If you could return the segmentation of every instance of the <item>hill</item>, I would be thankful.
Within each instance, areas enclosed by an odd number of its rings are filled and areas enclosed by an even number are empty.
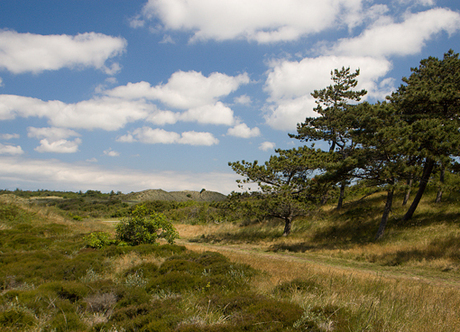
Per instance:
[[[227,199],[227,196],[217,192],[202,190],[201,192],[195,191],[177,191],[167,192],[161,189],[151,189],[145,191],[129,193],[124,196],[123,200],[130,201],[153,201],[157,200],[164,201],[174,201],[178,202],[193,201],[209,202],[216,201],[222,201]]]

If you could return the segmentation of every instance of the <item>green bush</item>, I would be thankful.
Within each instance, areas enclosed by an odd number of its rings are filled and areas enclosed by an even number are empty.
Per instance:
[[[110,234],[105,232],[94,232],[84,237],[87,246],[92,248],[99,249],[110,245],[115,243],[116,242],[113,238],[112,240]]]
[[[155,243],[158,238],[165,238],[170,244],[174,243],[174,239],[178,238],[178,234],[171,222],[168,221],[165,216],[161,213],[148,214],[148,209],[143,205],[136,207],[129,218],[121,221],[116,227],[116,235],[118,240],[125,242],[131,245],[148,244]]]
[[[0,313],[0,326],[6,329],[8,328],[25,330],[26,327],[32,326],[35,322],[34,317],[28,313],[21,311],[12,309],[14,310],[8,310]]]

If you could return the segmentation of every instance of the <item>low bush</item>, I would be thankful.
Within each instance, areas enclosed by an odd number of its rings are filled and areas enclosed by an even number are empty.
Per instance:
[[[5,329],[13,330],[22,331],[26,330],[35,324],[36,320],[32,315],[23,311],[18,310],[14,309],[6,310],[7,311],[0,312],[0,325]]]
[[[117,224],[116,229],[117,240],[125,242],[130,245],[149,244],[155,243],[158,238],[165,238],[171,245],[177,237],[178,239],[178,234],[171,222],[170,223],[162,213],[157,213],[149,214],[148,210],[143,204],[135,208],[130,217]]]
[[[94,232],[84,237],[87,246],[91,248],[100,249],[102,248],[116,243],[117,242],[113,239],[112,239],[110,234],[105,232]]]

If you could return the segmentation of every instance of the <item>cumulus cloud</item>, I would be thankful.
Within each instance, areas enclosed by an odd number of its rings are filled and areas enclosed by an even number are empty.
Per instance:
[[[153,111],[146,120],[150,122],[157,125],[174,124],[178,121],[180,117],[180,113],[178,112],[177,112],[158,110]]]
[[[249,76],[246,73],[235,76],[229,76],[225,74],[215,72],[206,77],[201,72],[191,71],[188,72],[178,71],[171,75],[167,83],[152,86],[147,82],[129,83],[124,86],[120,86],[110,90],[101,92],[110,98],[118,98],[125,101],[137,101],[140,103],[146,103],[144,100],[159,101],[168,106],[184,112],[175,112],[167,110],[159,110],[153,105],[151,106],[155,108],[148,117],[148,121],[158,125],[173,124],[179,121],[197,122],[203,124],[227,125],[229,126],[234,125],[235,121],[233,110],[222,103],[219,99],[223,98],[235,91],[241,86],[250,82]]]
[[[141,15],[135,15],[137,16],[133,17],[129,20],[129,24],[131,28],[140,28],[144,26],[145,25],[145,21],[142,19]]]
[[[40,140],[40,146],[34,149],[36,151],[42,153],[74,153],[78,151],[78,148],[81,143],[81,139],[77,138],[73,141],[69,141],[64,139],[53,140],[51,141],[47,138]]]
[[[116,157],[120,156],[120,153],[116,151],[112,150],[112,148],[110,148],[108,149],[103,151],[104,155],[106,155],[110,157]]]
[[[46,138],[52,140],[67,139],[65,138],[79,136],[81,135],[72,130],[64,128],[49,127],[43,128],[27,127],[28,133],[28,137],[39,138]]]
[[[15,31],[7,30],[0,30],[0,67],[13,73],[18,74],[27,72],[38,73],[48,70],[57,70],[65,67],[70,68],[85,68],[90,67],[104,71],[111,76],[120,69],[119,64],[115,62],[111,64],[106,64],[107,60],[111,59],[123,53],[126,49],[127,43],[125,39],[92,32],[80,34],[75,36],[63,35],[41,35],[29,33],[19,33]]]
[[[251,97],[246,95],[241,95],[241,96],[234,98],[234,102],[238,104],[246,105],[250,105],[252,102]]]
[[[335,28],[350,24],[356,25],[365,18],[365,12],[362,8],[365,1],[359,0],[325,0],[321,1],[309,0],[223,0],[219,1],[209,0],[149,0],[143,10],[143,14],[146,19],[160,19],[165,30],[173,30],[188,31],[193,33],[192,41],[213,39],[218,40],[241,39],[252,40],[261,43],[268,43],[282,41],[294,41],[305,35],[315,34],[328,29]]]
[[[219,173],[215,172],[195,173],[151,170],[151,172],[142,172],[137,170],[127,169],[116,170],[103,169],[94,165],[70,163],[66,163],[55,160],[39,160],[5,156],[0,159],[0,168],[2,172],[2,183],[12,188],[30,186],[60,190],[65,187],[69,190],[85,190],[97,188],[102,191],[119,190],[126,192],[155,188],[159,188],[170,191],[175,190],[199,190],[204,187],[210,190],[228,193],[238,188],[235,181],[238,176],[234,173]]]
[[[276,145],[275,143],[266,141],[262,143],[259,147],[260,150],[265,151],[274,150]]]
[[[16,155],[20,155],[24,153],[24,152],[21,147],[22,146],[6,145],[0,143],[0,154]]]
[[[249,76],[246,73],[235,76],[230,76],[216,72],[211,74],[207,77],[200,72],[192,71],[185,72],[181,71],[173,73],[166,84],[161,84],[152,87],[148,82],[129,83],[124,86],[120,86],[105,92],[106,95],[130,100],[143,98],[153,100],[158,100],[171,107],[184,110],[198,107],[206,105],[215,104],[219,98],[224,97],[236,90],[241,86],[250,82]]]
[[[70,137],[80,136],[81,135],[72,130],[63,128],[50,127],[42,128],[28,127],[28,137],[40,139],[40,146],[34,149],[36,151],[42,153],[74,153],[78,151],[78,147],[81,143],[81,139],[78,138],[72,141],[66,139]]]
[[[141,127],[143,128],[138,128],[131,132],[118,138],[117,141],[122,142],[130,143],[139,141],[140,142],[148,144],[182,144],[199,146],[197,145],[211,146],[219,143],[219,140],[214,137],[211,133],[205,132],[197,132],[193,131],[185,132],[181,134],[160,129],[155,129],[148,127]]]
[[[248,138],[260,136],[260,131],[258,127],[250,128],[244,123],[242,123],[237,125],[232,128],[228,128],[227,135],[244,138]]]
[[[117,98],[103,97],[80,102],[73,104],[67,104],[57,100],[45,101],[35,98],[12,95],[0,95],[0,120],[10,120],[19,117],[27,118],[32,117],[47,118],[50,124],[56,127],[72,128],[95,129],[102,129],[110,131],[120,129],[130,122],[145,119],[149,116],[149,112],[153,110],[154,106],[141,101],[131,100],[121,100]]]
[[[364,31],[359,36],[352,38],[345,38],[338,41],[329,51],[329,53],[356,56],[370,56],[377,57],[398,55],[396,56],[405,56],[419,53],[427,40],[431,39],[435,35],[443,31],[452,34],[460,29],[460,13],[455,12],[444,8],[437,8],[414,14],[408,13],[403,23],[396,23],[392,21],[385,20],[382,22],[378,22]]]
[[[268,100],[270,104],[267,108],[265,114],[265,120],[272,128],[283,130],[292,130],[296,128],[296,124],[304,121],[306,117],[318,116],[313,110],[316,105],[311,93],[316,89],[321,89],[332,84],[331,77],[331,71],[345,66],[353,70],[360,69],[359,83],[357,89],[366,89],[369,97],[382,98],[393,88],[391,85],[392,81],[379,82],[392,68],[391,62],[383,58],[340,56],[322,56],[315,58],[305,58],[300,61],[279,60],[271,62],[264,89],[270,96]]]
[[[200,132],[190,131],[188,132],[183,132],[178,142],[180,144],[194,145],[195,146],[201,145],[208,146],[215,145],[219,143],[219,140],[212,135],[211,133],[205,132]]]
[[[0,139],[7,140],[13,139],[17,139],[21,137],[20,136],[19,134],[0,134]]]
[[[190,121],[197,122],[203,124],[226,125],[231,126],[235,121],[233,111],[222,103],[218,102],[213,105],[206,105],[190,109],[179,116],[179,119],[183,121]]]

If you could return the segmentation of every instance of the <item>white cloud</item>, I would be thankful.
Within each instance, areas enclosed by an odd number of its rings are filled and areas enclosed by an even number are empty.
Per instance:
[[[78,151],[78,147],[81,143],[81,139],[77,138],[72,141],[70,141],[63,139],[54,140],[50,141],[49,139],[45,138],[40,141],[40,146],[34,149],[36,151],[42,153],[74,153]]]
[[[241,96],[234,98],[234,102],[238,104],[246,105],[250,105],[252,102],[251,97],[246,95],[241,95]]]
[[[40,146],[34,149],[36,151],[42,153],[74,153],[78,151],[78,147],[81,143],[81,139],[78,138],[72,141],[66,139],[70,137],[81,136],[76,132],[69,129],[52,127],[42,128],[28,127],[28,137],[40,139]]]
[[[236,90],[243,84],[248,84],[250,80],[247,74],[241,74],[237,76],[230,76],[217,72],[213,73],[206,77],[200,72],[192,71],[185,72],[181,71],[173,73],[166,84],[160,84],[153,87],[147,82],[129,83],[127,85],[117,87],[111,90],[105,91],[107,95],[131,100],[134,99],[143,99],[158,100],[171,107],[179,109],[189,109],[211,104],[215,104],[219,98],[224,97]]]
[[[200,190],[204,188],[226,194],[238,189],[235,180],[239,177],[234,173],[220,173],[212,172],[200,173],[164,171],[153,170],[149,173],[131,169],[122,169],[117,171],[108,169],[103,169],[94,165],[71,163],[65,163],[54,159],[50,160],[38,160],[13,157],[0,158],[0,172],[3,185],[13,188],[19,187],[46,188],[58,190],[65,190],[83,191],[96,188],[107,193],[112,190],[127,192],[149,189],[163,189],[168,191],[177,190]]]
[[[120,153],[111,149],[111,148],[108,149],[103,151],[104,155],[106,155],[110,157],[116,157],[120,156]]]
[[[129,24],[131,28],[140,28],[144,26],[145,25],[145,21],[142,19],[140,15],[136,15],[136,16],[132,18],[129,20]]]
[[[137,141],[130,132],[128,134],[121,136],[116,139],[117,142],[128,143],[132,143]]]
[[[315,34],[328,29],[335,28],[351,23],[356,25],[358,21],[363,20],[365,12],[362,8],[364,1],[360,0],[326,0],[320,1],[310,0],[183,0],[149,0],[142,12],[147,19],[159,19],[166,30],[175,30],[188,31],[194,33],[192,40],[204,40],[213,39],[217,40],[240,39],[252,40],[262,43],[267,43],[281,41],[294,41],[305,35]]]
[[[70,68],[90,67],[105,71],[110,76],[121,69],[116,62],[106,66],[106,61],[115,57],[121,54],[125,51],[127,44],[125,39],[92,32],[88,33],[79,34],[75,36],[63,35],[41,35],[29,33],[19,33],[15,31],[5,30],[0,30],[0,67],[16,74],[28,72],[37,73],[48,70],[57,70],[65,67]]]
[[[207,146],[215,145],[219,143],[219,140],[212,135],[211,133],[207,132],[200,132],[191,131],[187,132],[183,132],[180,139],[179,138],[178,143],[183,144],[198,146],[202,145]]]
[[[234,137],[248,138],[260,136],[260,131],[258,127],[250,128],[244,123],[241,123],[232,128],[228,128],[227,135],[236,136]]]
[[[248,75],[246,73],[235,76],[230,76],[220,73],[215,72],[206,77],[201,72],[191,71],[188,72],[178,71],[171,75],[171,76],[166,84],[159,84],[156,86],[151,86],[149,82],[128,83],[127,85],[117,87],[111,90],[100,91],[111,98],[119,98],[126,101],[136,101],[140,103],[146,103],[145,100],[159,101],[170,107],[186,111],[182,113],[156,109],[156,106],[151,105],[153,109],[147,120],[157,125],[172,124],[181,121],[197,122],[202,124],[233,125],[235,122],[233,112],[229,107],[224,105],[219,99],[225,97],[236,90],[242,85],[250,82]]]
[[[13,139],[17,139],[21,137],[20,136],[19,134],[0,134],[0,139],[7,140]]]
[[[81,136],[78,133],[72,130],[64,128],[59,128],[53,127],[41,128],[29,127],[27,128],[28,132],[28,137],[41,138],[46,138],[50,140],[54,140],[65,139],[69,137]]]
[[[313,97],[306,95],[301,97],[277,101],[275,105],[270,106],[264,116],[266,123],[274,129],[283,130],[295,130],[297,124],[304,121],[306,117],[316,117],[319,115],[313,110],[316,105]]]
[[[131,143],[137,141],[148,144],[179,144],[212,146],[219,143],[219,140],[214,137],[211,133],[205,132],[194,132],[194,131],[179,133],[167,131],[162,129],[153,129],[149,127],[141,127],[125,135],[118,138],[117,141]]]
[[[335,56],[323,56],[315,58],[306,58],[300,61],[289,61],[285,60],[273,61],[270,65],[264,89],[270,96],[268,100],[270,104],[266,110],[265,117],[267,124],[276,129],[287,130],[292,130],[296,128],[296,124],[304,121],[306,117],[313,117],[318,115],[313,110],[316,105],[311,94],[314,90],[322,89],[332,84],[331,77],[331,71],[345,67],[349,67],[353,71],[359,68],[360,72],[357,89],[366,89],[369,97],[382,98],[392,90],[391,81],[387,79],[383,84],[378,82],[391,70],[392,64],[387,60],[382,58]]]
[[[23,154],[24,152],[21,147],[22,146],[5,145],[0,143],[0,154],[19,155]]]
[[[176,112],[169,111],[155,110],[153,113],[152,112],[146,120],[150,122],[157,125],[174,124],[178,121],[180,117],[180,113]]]
[[[181,114],[179,118],[183,121],[195,121],[202,124],[227,125],[232,125],[235,121],[232,110],[228,107],[219,102],[214,105],[206,105],[194,108],[191,109]]]
[[[259,147],[260,150],[265,151],[274,150],[276,145],[275,143],[266,141],[267,142],[263,142]]]
[[[386,22],[378,22],[366,30],[360,35],[354,38],[345,38],[338,41],[329,52],[333,54],[337,54],[357,56],[370,56],[377,57],[397,55],[402,56],[410,55],[419,53],[427,40],[431,39],[435,35],[443,31],[452,34],[460,29],[460,13],[455,12],[444,8],[437,8],[414,14],[408,14],[403,23]]]
[[[0,120],[5,120],[14,119],[17,117],[31,117],[48,118],[50,124],[57,127],[93,129],[117,130],[125,126],[127,123],[145,119],[149,116],[149,112],[154,110],[154,106],[146,103],[142,100],[136,101],[129,101],[106,97],[100,98],[96,98],[74,104],[67,104],[57,100],[51,101],[45,101],[35,98],[12,95],[0,95]]]
[[[142,127],[144,128],[139,128],[133,131],[132,134],[133,137],[136,137],[136,140],[140,142],[150,144],[170,144],[177,143],[180,138],[180,134],[173,132],[166,131],[162,129],[153,129],[149,127]]]
[[[0,87],[3,87],[4,86],[2,78],[0,76]]]
[[[171,36],[169,35],[164,35],[163,40],[159,43],[165,44],[169,43],[170,44],[175,44],[175,42]]]
[[[413,5],[430,6],[434,6],[435,4],[435,0],[397,0],[397,2],[401,5]]]

